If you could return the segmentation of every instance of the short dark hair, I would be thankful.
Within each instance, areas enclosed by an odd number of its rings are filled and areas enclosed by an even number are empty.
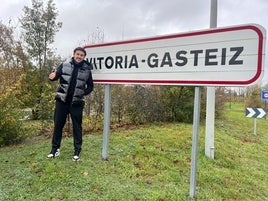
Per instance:
[[[73,53],[75,54],[76,51],[80,51],[84,52],[84,53],[86,57],[86,52],[84,48],[80,47],[78,47],[74,49]]]

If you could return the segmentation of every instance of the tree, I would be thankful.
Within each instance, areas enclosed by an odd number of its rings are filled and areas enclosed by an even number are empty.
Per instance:
[[[43,6],[43,1],[39,0],[32,0],[32,8],[25,6],[23,10],[25,15],[20,20],[21,26],[24,31],[22,35],[25,42],[26,42],[28,54],[31,55],[38,67],[42,68],[46,66],[47,58],[47,54],[50,50],[49,45],[53,43],[56,32],[58,32],[62,25],[62,22],[56,22],[56,18],[58,14],[56,10],[55,3],[54,5],[53,0],[49,0],[45,9]]]
[[[38,90],[36,100],[36,104],[35,108],[37,108],[35,112],[37,119],[47,115],[42,114],[42,112],[46,112],[45,108],[48,108],[45,106],[42,105],[47,103],[42,101],[42,97],[47,96],[43,93],[49,92],[45,89],[46,85],[45,80],[48,80],[47,75],[52,68],[47,66],[49,61],[51,62],[54,55],[49,45],[53,43],[56,32],[61,28],[62,24],[61,22],[56,22],[56,18],[58,14],[53,0],[49,0],[45,8],[42,0],[32,0],[32,7],[25,6],[23,10],[24,14],[20,21],[22,29],[23,29],[22,36],[26,44],[26,49],[33,63],[37,67],[34,69],[39,75],[38,80],[33,80],[36,84]]]
[[[22,125],[20,113],[20,108],[21,104],[18,98],[20,93],[18,84],[21,78],[21,74],[23,71],[25,62],[21,62],[23,58],[24,53],[21,49],[20,43],[14,39],[13,32],[14,34],[14,28],[9,25],[5,25],[0,22],[0,112],[0,147],[6,145],[18,142],[24,138],[24,135]]]
[[[248,91],[248,96],[245,102],[245,106],[248,107],[259,108],[263,107],[263,104],[261,100],[261,89],[258,85],[254,85],[251,89],[249,93]]]
[[[21,47],[20,43],[14,39],[13,32],[14,34],[14,28],[10,26],[3,25],[0,21],[0,93],[4,92],[6,87],[10,86],[18,80],[18,78],[26,65],[27,62],[25,62],[26,59]]]

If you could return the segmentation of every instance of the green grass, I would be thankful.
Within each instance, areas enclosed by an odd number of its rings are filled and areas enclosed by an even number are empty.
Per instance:
[[[128,129],[121,128],[112,131],[110,136],[109,151],[109,159],[106,161],[101,159],[102,141],[102,134],[96,133],[84,136],[83,150],[81,156],[81,161],[75,163],[71,160],[73,148],[72,138],[63,138],[60,158],[51,160],[45,158],[50,150],[50,140],[27,141],[27,143],[16,146],[5,147],[0,149],[0,169],[1,173],[0,182],[0,200],[12,200],[16,201],[23,200],[97,200],[112,201],[131,200],[172,201],[189,200],[189,190],[190,166],[192,139],[192,125],[188,124],[171,123],[165,124],[158,124],[135,127]],[[257,135],[253,135],[253,119],[245,117],[244,106],[237,104],[232,104],[232,109],[227,108],[224,119],[216,121],[215,130],[215,161],[204,156],[204,124],[200,127],[197,184],[197,200],[212,201],[228,200],[255,201],[268,201],[268,179],[267,175],[268,165],[268,119],[257,119]]]

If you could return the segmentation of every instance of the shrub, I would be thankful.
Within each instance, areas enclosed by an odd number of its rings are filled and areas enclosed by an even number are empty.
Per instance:
[[[136,124],[134,125],[156,122],[177,122],[192,123],[193,120],[194,104],[195,87],[189,86],[161,86],[139,85],[113,85],[111,93],[111,122],[120,126],[128,124]],[[85,107],[87,116],[91,114],[94,116],[91,121],[93,125],[100,125],[99,120],[102,120],[99,117],[103,115],[104,101],[104,94],[103,87],[97,84],[93,94],[89,96]],[[224,109],[225,97],[224,91],[217,87],[215,105],[215,118],[220,118]],[[201,91],[202,93],[200,117],[201,121],[206,119],[206,88],[202,86]]]
[[[20,119],[22,118],[21,113],[19,107],[19,102],[17,98],[16,97],[16,87],[11,87],[13,88],[8,88],[5,92],[0,95],[0,112],[1,110],[0,117],[0,146],[12,144],[20,142],[25,137],[24,130],[22,126],[22,122]]]

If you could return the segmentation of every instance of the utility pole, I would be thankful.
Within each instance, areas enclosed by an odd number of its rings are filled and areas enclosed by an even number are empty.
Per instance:
[[[214,144],[214,134],[215,114],[215,87],[207,87],[207,93],[206,112],[206,126],[205,145],[205,155],[210,158],[214,159],[214,153],[215,149]],[[210,28],[216,28],[217,26],[217,0],[211,0],[210,20]]]

